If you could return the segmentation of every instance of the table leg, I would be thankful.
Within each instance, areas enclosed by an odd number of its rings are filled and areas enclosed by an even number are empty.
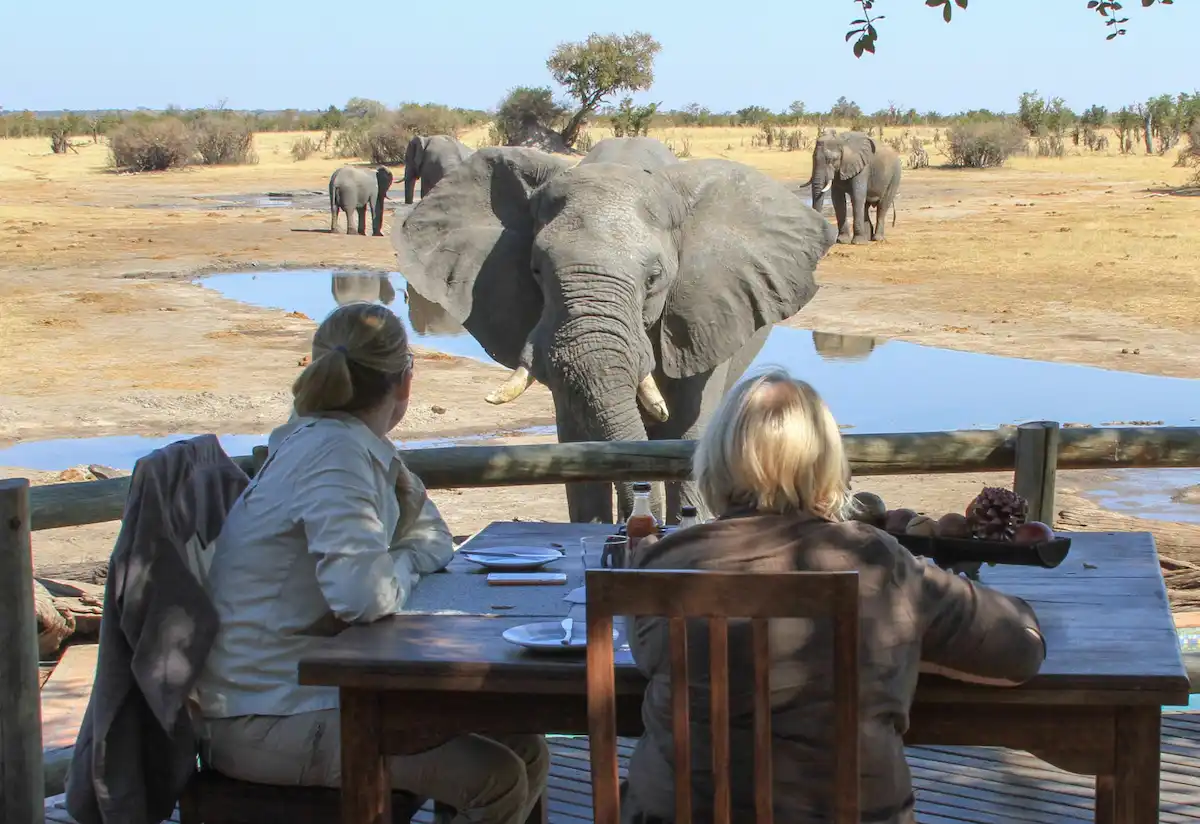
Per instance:
[[[546,794],[547,791],[541,794],[526,820],[525,824],[548,824],[548,806],[546,802]]]
[[[1094,818],[1095,824],[1114,824],[1115,807],[1114,802],[1114,775],[1097,775],[1095,782],[1095,814]]]
[[[341,748],[341,786],[342,824],[392,824],[390,778],[379,735],[383,722],[379,694],[368,691],[344,688],[340,690]]]
[[[1159,821],[1161,710],[1156,707],[1128,707],[1117,710],[1116,719],[1115,754],[1116,761],[1113,792],[1114,810],[1114,824],[1146,824]]]

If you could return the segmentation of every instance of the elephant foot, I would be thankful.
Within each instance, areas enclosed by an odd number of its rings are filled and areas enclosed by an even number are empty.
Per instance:
[[[869,236],[863,235],[855,235],[851,243],[855,245],[860,245],[865,244],[870,242]]]
[[[840,234],[837,239],[837,243],[842,244],[847,244],[853,242],[851,235],[847,234]]]
[[[374,237],[382,237],[385,235],[380,231],[378,232],[373,232],[372,235]]]

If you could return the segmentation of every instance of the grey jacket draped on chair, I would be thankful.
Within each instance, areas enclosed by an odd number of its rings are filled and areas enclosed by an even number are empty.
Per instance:
[[[217,537],[227,513],[250,479],[223,451],[216,436],[206,435],[174,443],[150,453],[135,464],[121,526],[109,564],[95,680],[74,752],[66,787],[66,809],[81,824],[155,824],[170,817],[185,783],[196,768],[197,745],[189,707],[189,696],[201,671],[218,627],[216,612],[203,586],[204,549]]]

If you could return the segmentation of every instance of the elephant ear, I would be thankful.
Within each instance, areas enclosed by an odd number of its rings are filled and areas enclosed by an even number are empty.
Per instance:
[[[684,217],[678,228],[678,270],[666,299],[660,327],[660,368],[669,377],[680,378],[706,372],[738,353],[756,331],[796,314],[817,292],[814,274],[818,262],[836,242],[837,229],[782,184],[751,168],[735,162],[714,159],[689,161],[658,172],[684,199]]]
[[[842,179],[849,179],[859,174],[867,166],[876,150],[876,143],[870,136],[857,134],[855,135],[842,135],[843,149],[839,171]]]
[[[414,135],[409,142],[406,148],[404,164],[408,168],[415,170],[421,165],[423,153],[425,148],[425,138],[419,135]]]
[[[451,172],[415,206],[398,231],[392,233],[401,274],[421,294],[439,306],[470,332],[495,361],[514,369],[526,338],[541,316],[542,294],[529,269],[535,225],[530,207],[531,194],[540,185],[572,165],[570,161],[533,149],[514,147],[488,147],[475,152]]]

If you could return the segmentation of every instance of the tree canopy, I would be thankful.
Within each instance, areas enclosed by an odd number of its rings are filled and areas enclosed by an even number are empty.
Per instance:
[[[875,54],[878,32],[875,24],[886,17],[882,15],[873,15],[872,12],[878,0],[851,0],[861,8],[860,17],[850,22],[851,28],[846,34],[845,38],[847,42],[856,37],[852,48],[855,56],[861,58],[864,53]],[[1104,20],[1104,25],[1111,30],[1105,38],[1110,41],[1127,33],[1124,26],[1129,18],[1119,16],[1123,10],[1123,4],[1115,0],[1088,0],[1087,8],[1099,14]],[[940,9],[945,23],[951,23],[954,6],[965,11],[968,6],[968,0],[925,0],[925,5],[931,8]],[[1174,0],[1139,0],[1142,7],[1173,4]]]
[[[662,45],[649,34],[641,31],[625,35],[609,34],[592,34],[584,42],[560,43],[545,63],[555,80],[580,104],[560,135],[567,146],[573,146],[582,126],[605,98],[617,91],[639,91],[649,89],[653,82],[653,62]]]

